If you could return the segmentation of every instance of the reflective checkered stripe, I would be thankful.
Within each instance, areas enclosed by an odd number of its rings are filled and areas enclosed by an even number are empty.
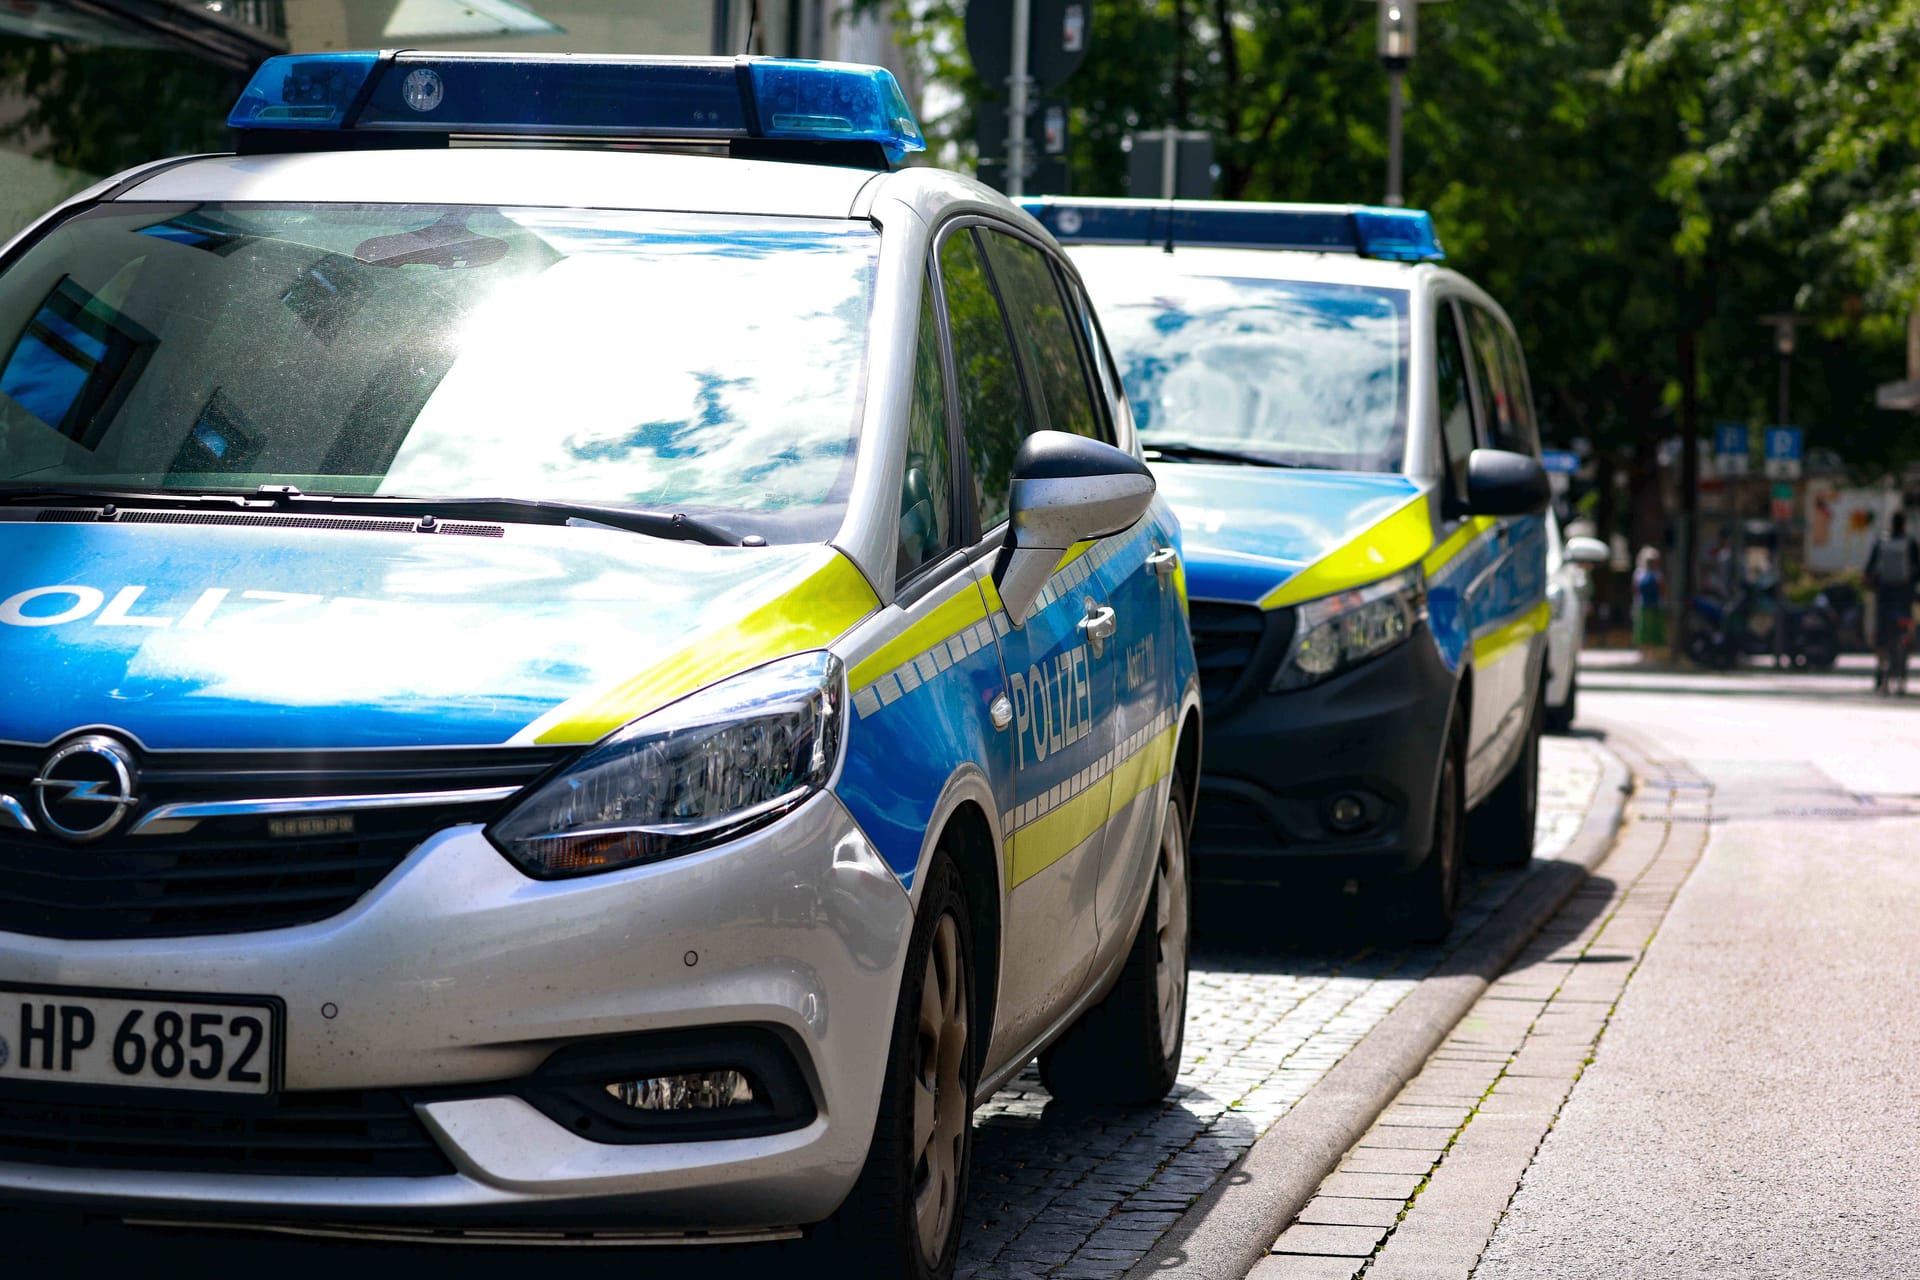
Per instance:
[[[937,682],[940,676],[984,648],[992,649],[997,634],[1004,635],[1009,627],[1005,614],[1000,611],[991,620],[981,619],[946,637],[853,693],[852,702],[858,717],[865,719],[920,688]]]

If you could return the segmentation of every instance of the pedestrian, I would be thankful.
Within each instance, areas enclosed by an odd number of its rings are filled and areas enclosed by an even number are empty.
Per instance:
[[[1660,552],[1652,546],[1644,546],[1638,554],[1632,580],[1633,597],[1632,628],[1633,640],[1643,661],[1653,661],[1662,657],[1667,643],[1664,606],[1664,580],[1660,568]]]
[[[1874,644],[1875,648],[1875,691],[1884,691],[1893,683],[1904,693],[1905,682],[1906,650],[1911,639],[1901,633],[1910,628],[1916,585],[1920,583],[1920,549],[1907,533],[1904,511],[1893,512],[1886,535],[1876,540],[1865,565],[1865,577],[1875,596]]]

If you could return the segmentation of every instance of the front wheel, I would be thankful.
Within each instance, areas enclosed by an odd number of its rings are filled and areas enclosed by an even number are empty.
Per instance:
[[[1464,784],[1465,731],[1457,710],[1450,714],[1437,781],[1429,852],[1421,864],[1396,882],[1394,933],[1416,942],[1441,942],[1451,930],[1460,897],[1464,858],[1465,801]]]
[[[1143,917],[1115,987],[1100,1003],[1087,1011],[1039,1060],[1042,1082],[1057,1098],[1079,1104],[1145,1105],[1162,1099],[1176,1082],[1183,1047],[1191,930],[1191,885],[1184,786],[1176,773],[1171,784],[1153,878]]]
[[[909,946],[874,1134],[866,1163],[848,1199],[820,1232],[821,1240],[852,1265],[851,1274],[898,1276],[918,1280],[948,1280],[956,1266],[970,1165],[974,1090],[977,1082],[977,1057],[973,1040],[975,1001],[968,906],[957,869],[943,850],[931,860],[922,905]]]
[[[1545,731],[1563,736],[1571,731],[1576,715],[1578,687],[1577,670],[1569,681],[1567,695],[1563,704],[1559,707],[1547,706],[1545,713]]]
[[[1499,867],[1523,866],[1532,858],[1538,803],[1538,779],[1541,727],[1546,702],[1542,692],[1529,713],[1519,756],[1507,775],[1469,819],[1469,853],[1475,864]]]

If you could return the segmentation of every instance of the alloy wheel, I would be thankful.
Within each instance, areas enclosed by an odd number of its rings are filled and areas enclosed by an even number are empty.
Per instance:
[[[966,1065],[969,1044],[967,972],[964,965],[958,925],[952,915],[943,915],[935,928],[928,953],[917,1020],[912,1132],[915,1157],[913,1200],[917,1234],[923,1257],[931,1267],[938,1264],[958,1211],[968,1112]]]
[[[1178,1043],[1185,1013],[1185,993],[1188,976],[1189,924],[1187,872],[1183,825],[1178,807],[1169,803],[1157,862],[1155,883],[1157,946],[1156,980],[1161,1048],[1165,1053]]]

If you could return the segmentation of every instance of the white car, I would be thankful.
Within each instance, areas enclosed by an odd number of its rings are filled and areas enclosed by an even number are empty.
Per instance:
[[[1557,518],[1550,510],[1547,517],[1548,543],[1547,551],[1549,620],[1545,728],[1554,733],[1567,733],[1576,714],[1578,653],[1583,646],[1585,607],[1591,589],[1585,565],[1605,563],[1610,556],[1606,544],[1595,538],[1582,536],[1564,537]]]

